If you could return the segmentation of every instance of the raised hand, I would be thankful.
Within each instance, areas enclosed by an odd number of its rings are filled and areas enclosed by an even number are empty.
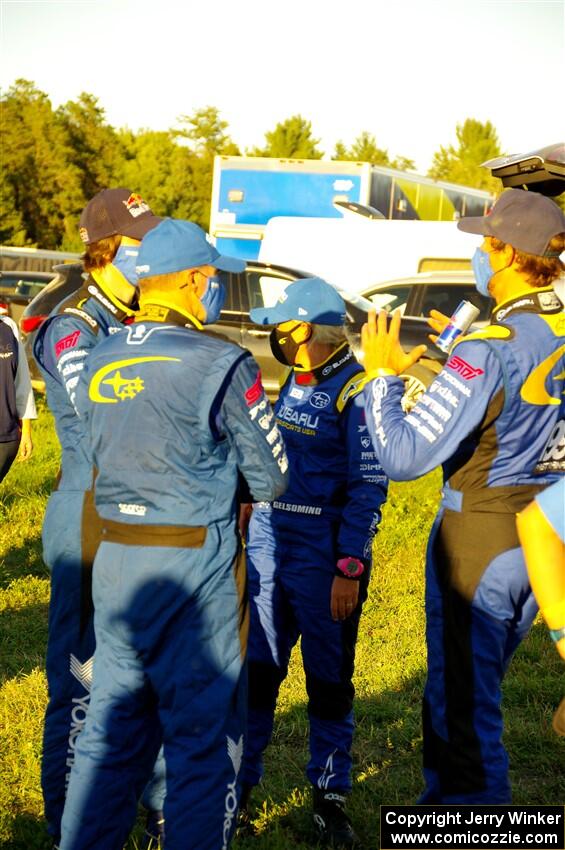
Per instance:
[[[426,352],[426,345],[421,345],[416,347],[409,352],[405,352],[400,344],[399,335],[401,323],[401,315],[399,310],[394,311],[389,326],[388,321],[388,313],[384,310],[379,311],[378,319],[375,310],[369,310],[367,323],[363,325],[361,337],[365,371],[369,374],[383,369],[390,374],[400,374],[413,365]]]

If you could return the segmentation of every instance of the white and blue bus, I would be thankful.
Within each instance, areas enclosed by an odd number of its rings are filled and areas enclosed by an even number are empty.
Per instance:
[[[410,220],[451,221],[466,215],[484,215],[495,199],[487,192],[363,162],[286,159],[262,157],[216,156],[215,161],[211,206],[210,233],[222,253],[247,259],[257,259],[266,224],[271,218],[283,216],[330,218],[339,218],[342,214],[341,204],[349,202],[375,217]]]

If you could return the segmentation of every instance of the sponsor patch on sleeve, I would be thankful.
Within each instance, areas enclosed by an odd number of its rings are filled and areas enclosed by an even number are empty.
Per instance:
[[[446,366],[456,372],[459,373],[462,378],[467,381],[484,374],[484,370],[478,367],[473,366],[457,355],[454,355],[447,361]]]
[[[256,403],[262,396],[264,391],[261,379],[261,372],[259,369],[255,382],[245,392],[246,405],[250,407]]]
[[[550,472],[565,472],[565,420],[563,419],[556,423],[543,450],[542,455],[535,468],[534,472],[537,474],[546,474]]]
[[[55,356],[59,357],[61,353],[68,350],[73,348],[77,345],[80,334],[80,330],[77,330],[72,333],[62,338],[56,342],[55,347]]]

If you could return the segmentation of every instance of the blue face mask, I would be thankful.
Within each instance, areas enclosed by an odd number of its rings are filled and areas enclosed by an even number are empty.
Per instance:
[[[134,286],[138,286],[138,276],[136,271],[136,267],[139,250],[139,246],[133,246],[129,245],[125,246],[121,245],[118,249],[112,263],[123,275],[128,282]]]
[[[206,317],[203,321],[203,324],[212,324],[218,321],[223,306],[226,298],[226,289],[218,276],[212,276],[207,279],[207,284],[206,289],[201,299],[201,303],[206,311]]]
[[[489,254],[480,248],[477,248],[472,258],[471,262],[477,289],[480,294],[486,297],[490,297],[490,293],[488,287],[491,280],[495,273],[491,265]]]

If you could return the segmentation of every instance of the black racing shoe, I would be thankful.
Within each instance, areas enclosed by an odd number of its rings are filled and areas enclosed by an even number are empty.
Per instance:
[[[250,836],[255,835],[255,828],[252,822],[249,807],[250,796],[254,786],[244,784],[241,791],[239,805],[237,827],[237,836]]]
[[[164,816],[162,811],[148,811],[144,835],[141,846],[141,850],[163,850],[165,839],[165,823]]]
[[[319,840],[324,847],[344,849],[359,847],[359,840],[345,811],[345,796],[340,793],[313,788],[313,817],[319,833]]]

